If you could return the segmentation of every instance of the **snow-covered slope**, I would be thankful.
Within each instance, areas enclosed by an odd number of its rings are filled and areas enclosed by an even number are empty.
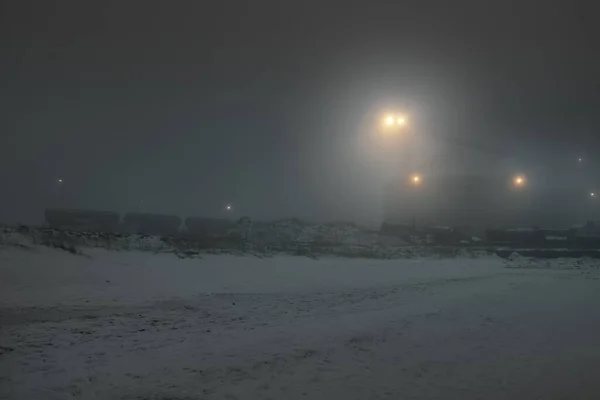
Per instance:
[[[44,246],[31,245],[27,247],[0,246],[0,399],[307,399],[375,399],[382,398],[445,399],[523,399],[600,399],[600,328],[598,264],[592,260],[581,261],[573,270],[573,260],[532,261],[502,260],[497,257],[399,260],[371,260],[328,257],[315,260],[306,257],[276,256],[261,259],[253,256],[207,255],[194,259],[181,259],[165,254],[87,249],[80,255]]]
[[[418,246],[409,246],[399,238],[381,235],[376,232],[365,230],[346,224],[313,225],[294,220],[284,220],[265,224],[257,223],[241,223],[224,235],[206,235],[198,236],[185,234],[163,237],[141,234],[132,234],[68,231],[30,227],[5,227],[0,229],[0,245],[24,246],[41,245],[65,250],[74,253],[84,252],[89,248],[100,248],[119,251],[130,250],[172,253],[182,258],[197,257],[203,254],[253,254],[259,256],[268,256],[276,254],[286,254],[316,257],[327,255],[380,259],[399,258],[411,258],[427,256],[453,256],[461,252],[457,249],[437,249]]]
[[[79,255],[72,255],[66,252],[41,246],[36,246],[26,249],[6,247],[1,251],[3,287],[0,296],[0,303],[33,306],[60,304],[80,304],[89,301],[109,304],[127,302],[145,302],[191,296],[201,293],[239,292],[243,293],[288,292],[306,292],[382,285],[399,280],[418,282],[422,279],[457,279],[463,277],[475,277],[488,275],[491,269],[501,268],[503,263],[500,259],[491,258],[482,266],[480,260],[464,258],[458,263],[450,259],[433,262],[427,259],[416,259],[397,264],[380,260],[346,259],[327,257],[315,260],[285,255],[262,258],[249,256],[219,255],[204,254],[201,258],[179,259],[169,254],[134,251],[118,252],[89,248]]]

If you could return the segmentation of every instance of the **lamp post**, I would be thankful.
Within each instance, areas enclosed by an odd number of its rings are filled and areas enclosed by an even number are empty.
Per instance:
[[[389,112],[384,114],[379,123],[379,128],[377,131],[378,137],[376,138],[385,152],[391,152],[395,162],[399,160],[405,161],[403,166],[407,172],[415,168],[413,156],[415,144],[414,141],[414,129],[406,115],[398,112],[394,113]]]
[[[56,183],[56,194],[57,200],[56,198],[57,206],[59,208],[63,206],[62,195],[62,189],[64,181],[62,178],[57,178]]]
[[[524,224],[529,225],[532,219],[531,215],[530,204],[531,200],[525,190],[528,185],[528,180],[525,174],[520,173],[515,175],[511,178],[509,190],[513,192],[513,195],[510,204],[512,204],[511,220],[515,219],[510,223],[520,225]]]
[[[405,201],[402,207],[413,209],[410,211],[413,229],[416,225],[416,207],[419,200],[408,194],[419,188],[423,182],[422,176],[415,170],[415,147],[414,128],[407,114],[398,111],[394,112],[390,111],[379,115],[379,119],[374,122],[376,136],[372,139],[378,144],[381,151],[378,157],[390,159],[389,168],[393,173],[391,181],[395,182],[390,188],[391,193],[384,193],[384,211],[383,216],[384,220],[392,214],[392,210],[398,206],[396,202],[389,203],[388,195],[394,197],[398,190],[402,190]],[[398,187],[398,171],[402,175],[403,187]],[[409,197],[414,200],[408,202]]]

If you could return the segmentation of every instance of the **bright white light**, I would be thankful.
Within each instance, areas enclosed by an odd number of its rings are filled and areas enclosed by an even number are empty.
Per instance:
[[[595,197],[595,192],[591,192],[590,195],[591,197]]]
[[[513,178],[513,183],[515,187],[520,188],[524,187],[526,184],[527,183],[526,180],[525,176],[521,175],[518,175]]]
[[[387,116],[384,121],[386,126],[392,126],[394,123],[394,117],[392,116]]]
[[[415,185],[419,185],[422,181],[422,179],[420,175],[416,174],[411,177],[411,182]]]
[[[578,158],[578,162],[582,162],[584,160],[582,158]]]
[[[406,124],[406,119],[403,117],[399,117],[396,122],[398,125],[403,126]]]
[[[226,210],[231,211],[232,210],[232,206],[231,205],[227,205],[226,208]]]
[[[63,180],[61,179],[59,179],[57,180],[59,184],[63,183]]]

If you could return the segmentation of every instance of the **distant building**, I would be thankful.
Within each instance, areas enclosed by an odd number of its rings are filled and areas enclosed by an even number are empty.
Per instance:
[[[463,148],[448,147],[430,157],[413,169],[406,168],[399,171],[398,177],[386,185],[384,198],[384,222],[418,227],[440,226],[466,227],[479,232],[487,228],[504,227],[523,227],[564,228],[600,217],[600,196],[592,196],[584,178],[572,170],[558,171],[543,167],[529,167],[524,172],[514,160],[494,154],[488,154]],[[418,171],[419,179],[414,178],[414,171]],[[523,176],[517,181],[516,176]]]

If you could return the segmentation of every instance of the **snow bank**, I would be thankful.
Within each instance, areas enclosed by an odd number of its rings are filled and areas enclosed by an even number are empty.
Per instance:
[[[7,247],[0,251],[0,282],[0,304],[40,305],[63,304],[107,303],[152,301],[226,292],[257,293],[290,292],[314,292],[335,289],[338,290],[412,282],[416,283],[424,279],[450,279],[485,276],[503,266],[502,259],[492,258],[482,265],[481,260],[464,258],[460,259],[369,260],[328,257],[317,259],[279,255],[263,258],[248,256],[218,255],[207,254],[199,258],[178,259],[170,254],[134,251],[116,252],[103,249],[86,249],[83,254],[73,254],[43,246],[34,246],[27,249]]]
[[[517,252],[513,252],[508,258],[505,263],[508,268],[533,269],[567,270],[600,270],[600,260],[596,258],[583,257],[577,258],[568,258],[564,257],[554,258],[546,258],[542,259],[535,257],[531,257],[523,256]]]
[[[388,398],[435,399],[555,399],[562,398],[595,399],[600,397],[600,363],[597,270],[588,276],[572,270],[504,268],[511,262],[496,258],[430,258],[386,260],[327,257],[316,259],[283,255],[265,257],[202,254],[199,258],[180,258],[160,252],[117,251],[88,247],[74,254],[59,248],[30,244],[0,247],[0,398],[13,400],[194,399],[337,399],[354,400]]]
[[[242,220],[233,231],[239,233],[253,243],[270,245],[276,247],[283,247],[297,245],[317,245],[321,246],[344,245],[376,245],[399,246],[407,244],[399,238],[387,236],[381,236],[378,232],[361,228],[354,224],[349,223],[312,224],[296,219],[288,219],[269,222],[254,222],[247,220]]]
[[[41,245],[65,250],[74,254],[81,253],[87,248],[101,248],[111,250],[129,250],[172,253],[181,258],[194,258],[206,253],[219,254],[251,254],[263,257],[282,254],[308,256],[313,258],[330,255],[357,258],[388,259],[405,258],[469,256],[476,257],[483,256],[490,252],[479,250],[449,247],[409,246],[398,238],[380,235],[376,232],[365,230],[350,224],[311,225],[295,220],[286,220],[270,223],[261,223],[241,222],[225,235],[183,235],[163,237],[139,234],[129,234],[67,231],[22,226],[17,228],[3,227],[0,236],[0,244],[16,246],[30,246]]]

